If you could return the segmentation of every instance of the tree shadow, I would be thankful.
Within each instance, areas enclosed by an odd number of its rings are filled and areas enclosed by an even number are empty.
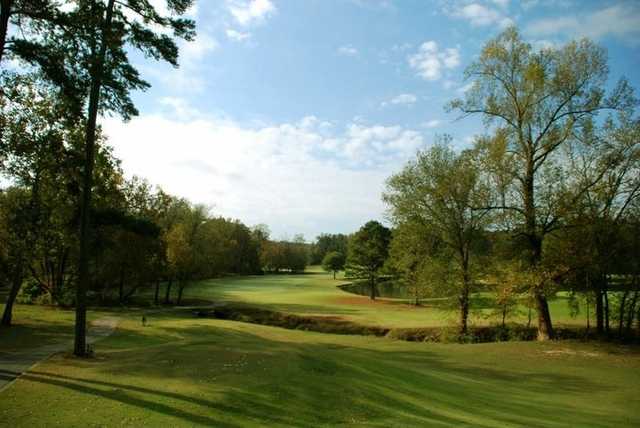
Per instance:
[[[11,371],[11,370],[0,369],[0,380],[6,381],[10,381],[16,378],[22,374],[22,372]]]
[[[407,351],[371,349],[370,343],[357,346],[325,336],[317,342],[307,336],[282,341],[251,332],[212,325],[204,319],[203,324],[185,328],[167,327],[167,333],[179,332],[185,339],[179,344],[172,342],[160,347],[108,352],[104,361],[83,363],[104,375],[97,379],[87,379],[78,374],[72,376],[40,370],[26,374],[23,378],[130,405],[157,413],[182,419],[185,423],[234,427],[243,425],[250,420],[270,425],[307,426],[363,423],[412,425],[503,426],[508,424],[535,425],[536,418],[550,424],[569,424],[604,416],[583,406],[579,408],[580,419],[566,412],[566,401],[554,401],[548,395],[568,397],[573,401],[586,397],[593,391],[608,392],[612,387],[580,376],[541,369],[519,370],[471,362],[467,364],[447,360],[442,353],[430,351],[429,345],[418,345]],[[196,382],[206,373],[215,373],[216,381],[204,383],[199,392],[182,393],[169,390],[164,384],[169,380]],[[219,400],[207,398],[207,393],[214,394],[210,388],[221,388],[222,395]],[[75,373],[83,373],[74,360],[68,360]],[[383,347],[390,343],[384,339],[378,339]],[[145,387],[134,379],[145,379]],[[107,381],[107,376],[120,381]]]

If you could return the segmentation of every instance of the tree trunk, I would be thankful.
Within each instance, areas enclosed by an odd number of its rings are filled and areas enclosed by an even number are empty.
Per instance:
[[[370,299],[375,301],[377,292],[376,291],[376,283],[375,278],[371,278],[370,281]]]
[[[0,3],[0,62],[2,61],[5,50],[6,38],[8,31],[9,18],[10,18],[12,12],[12,8],[14,0],[1,0]]]
[[[165,297],[164,302],[165,304],[169,304],[170,302],[170,293],[172,285],[173,280],[171,277],[168,281],[165,291]]]
[[[336,277],[336,272],[334,269],[333,274],[333,278],[335,281]]]
[[[552,339],[554,336],[549,309],[548,303],[546,297],[540,293],[536,290],[535,298],[537,311],[538,315],[538,340],[543,341]]]
[[[23,276],[22,261],[20,261],[16,267],[13,275],[11,289],[4,308],[3,316],[1,321],[1,325],[6,327],[10,327],[12,323],[12,312],[15,301],[22,284]]]
[[[124,270],[122,267],[120,271],[119,284],[119,302],[120,304],[124,303]]]
[[[638,296],[639,292],[635,290],[634,294],[628,313],[626,323],[625,330],[628,335],[631,335],[631,330],[636,310],[636,305],[638,300]]]
[[[622,334],[623,330],[625,314],[625,307],[627,299],[629,295],[629,290],[625,291],[623,295],[620,303],[619,314],[618,337],[622,339]]]
[[[185,286],[180,281],[178,294],[177,301],[176,305],[180,306],[182,299],[183,291]]]
[[[588,296],[589,292],[587,292],[586,305],[586,317],[587,315],[586,324],[587,335],[589,334],[590,330],[590,304]]]
[[[469,299],[470,287],[470,280],[468,270],[468,262],[465,257],[463,260],[463,287],[461,293],[459,297],[460,309],[460,335],[466,335],[468,330]]]
[[[154,305],[157,306],[158,306],[159,302],[159,296],[160,280],[156,280],[154,298]]]
[[[607,336],[611,335],[610,334],[610,314],[609,305],[608,292],[606,288],[605,287],[604,294],[604,304],[605,326],[605,331]]]
[[[526,177],[524,181],[523,196],[525,220],[525,230],[530,246],[530,258],[529,262],[532,269],[537,269],[542,257],[542,237],[538,234],[534,192],[534,171],[533,153],[531,153],[527,163]],[[551,317],[546,296],[541,288],[542,284],[534,290],[534,296],[538,318],[538,340],[542,341],[552,339],[554,335]]]
[[[596,319],[597,324],[596,329],[598,335],[604,335],[604,298],[603,293],[601,289],[597,289],[595,292]]]
[[[104,64],[111,25],[115,0],[109,0],[101,36],[99,52],[94,56],[90,71],[91,77],[91,87],[89,97],[88,115],[85,136],[85,150],[84,169],[82,179],[82,193],[80,211],[80,239],[79,270],[76,294],[76,307],[74,353],[77,357],[87,357],[86,340],[86,294],[89,282],[90,214],[95,156],[96,125]]]

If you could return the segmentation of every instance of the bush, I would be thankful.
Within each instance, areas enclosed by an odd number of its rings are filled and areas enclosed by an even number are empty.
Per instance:
[[[31,279],[24,282],[19,291],[16,298],[16,303],[23,304],[41,304],[40,302],[45,296],[43,295],[48,295],[39,285],[36,281]]]

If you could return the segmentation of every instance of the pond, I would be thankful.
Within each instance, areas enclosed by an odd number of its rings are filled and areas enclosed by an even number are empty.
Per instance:
[[[378,297],[389,298],[410,299],[411,297],[407,289],[396,281],[390,280],[382,281],[377,284]],[[370,286],[368,282],[364,281],[355,282],[339,286],[339,288],[346,292],[359,295],[370,296]]]

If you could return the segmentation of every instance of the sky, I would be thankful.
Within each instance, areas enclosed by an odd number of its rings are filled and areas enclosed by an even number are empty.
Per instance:
[[[126,174],[141,176],[170,193],[211,207],[212,214],[239,219],[248,225],[268,224],[274,238],[285,239],[301,233],[311,242],[320,233],[352,233],[369,219],[385,220],[387,211],[381,199],[387,177],[399,171],[416,153],[432,144],[437,135],[451,134],[455,148],[465,148],[484,128],[479,118],[460,119],[457,114],[445,112],[445,103],[463,95],[469,82],[464,80],[464,70],[478,55],[485,42],[513,24],[534,47],[559,46],[574,38],[589,37],[608,50],[611,83],[624,76],[640,91],[640,1],[513,0],[199,0],[188,14],[196,20],[198,36],[194,42],[182,43],[179,69],[132,54],[134,63],[153,88],[133,96],[141,115],[126,123],[112,116],[100,120]]]

